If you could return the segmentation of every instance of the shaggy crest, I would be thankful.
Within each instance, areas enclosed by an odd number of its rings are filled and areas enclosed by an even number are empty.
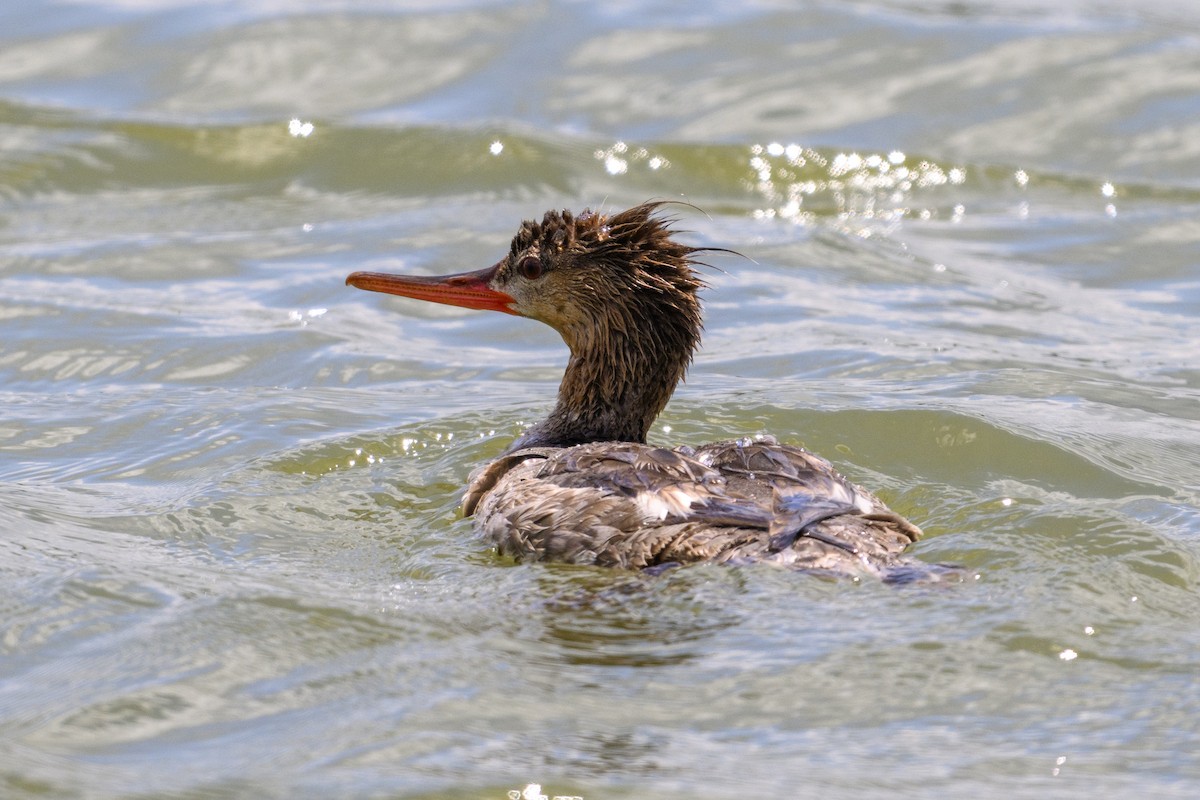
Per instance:
[[[629,267],[630,276],[651,287],[693,294],[706,286],[692,268],[693,254],[712,250],[683,245],[671,238],[678,232],[671,227],[676,218],[656,215],[666,201],[655,201],[641,204],[609,216],[598,214],[586,209],[577,216],[568,210],[546,212],[540,223],[531,220],[523,222],[510,246],[510,260],[532,251],[542,256],[572,253],[606,261],[617,267]]]

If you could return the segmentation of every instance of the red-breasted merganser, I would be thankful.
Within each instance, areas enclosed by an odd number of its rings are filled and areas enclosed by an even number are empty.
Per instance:
[[[846,480],[822,457],[764,436],[669,449],[646,444],[646,433],[682,378],[699,342],[702,325],[696,255],[707,250],[680,244],[656,201],[613,214],[546,212],[541,222],[524,221],[504,258],[488,269],[442,277],[418,277],[366,272],[351,273],[345,283],[358,288],[475,309],[493,310],[540,320],[558,331],[571,351],[556,403],[548,418],[530,428],[503,455],[473,474],[462,508],[500,552],[516,558],[658,570],[683,563],[768,561],[798,569],[900,578],[926,567],[901,555],[922,531],[866,490]]]

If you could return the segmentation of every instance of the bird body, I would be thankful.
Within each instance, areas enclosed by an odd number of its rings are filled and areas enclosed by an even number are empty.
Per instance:
[[[490,269],[438,278],[355,272],[346,282],[360,288],[479,309],[497,310],[541,320],[559,331],[571,352],[555,406],[546,419],[530,428],[506,453],[473,474],[462,509],[500,552],[515,558],[655,570],[695,562],[741,563],[765,561],[795,569],[888,577],[909,575],[917,564],[902,553],[922,532],[865,489],[843,478],[826,459],[766,436],[669,449],[646,444],[646,433],[684,374],[700,338],[701,318],[698,291],[705,285],[693,269],[698,249],[679,244],[658,203],[648,203],[608,216],[549,211],[540,223],[523,223],[507,256]]]
[[[897,565],[897,555],[920,535],[920,530],[890,510],[871,493],[840,476],[827,461],[798,447],[782,445],[770,436],[669,449],[628,442],[598,442],[562,448],[525,448],[502,456],[475,474],[464,500],[464,513],[475,515],[477,525],[502,553],[524,560],[547,560],[630,568],[648,568],[702,561],[741,563],[761,560],[800,569],[872,573]]]

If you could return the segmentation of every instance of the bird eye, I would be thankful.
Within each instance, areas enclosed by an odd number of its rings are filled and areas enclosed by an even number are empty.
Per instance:
[[[537,256],[529,255],[521,260],[518,265],[518,271],[521,276],[528,280],[536,280],[540,278],[544,271],[541,260]]]

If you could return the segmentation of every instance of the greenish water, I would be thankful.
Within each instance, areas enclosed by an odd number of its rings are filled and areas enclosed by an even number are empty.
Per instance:
[[[1200,782],[1200,98],[1200,15],[1189,3],[893,2],[715,5],[461,2],[393,4],[360,0],[311,4],[15,3],[0,12],[0,796],[23,798],[293,797],[498,798],[536,782],[546,794],[604,798],[865,797],[1197,797]],[[766,431],[821,452],[928,531],[915,554],[968,567],[967,583],[929,588],[832,581],[760,568],[687,568],[660,577],[498,560],[456,513],[467,474],[548,409],[566,354],[555,334],[534,322],[358,293],[341,283],[356,268],[444,274],[493,264],[520,222],[549,208],[620,208],[651,198],[676,198],[689,243],[744,253],[712,260],[704,349],[651,436],[660,443],[693,443]]]

